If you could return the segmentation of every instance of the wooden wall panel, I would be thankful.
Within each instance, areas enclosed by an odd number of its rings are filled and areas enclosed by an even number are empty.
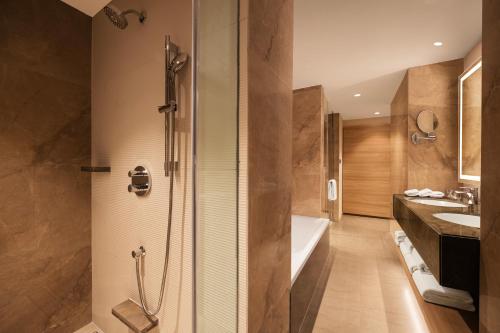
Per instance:
[[[390,139],[390,121],[388,117],[344,121],[343,144],[343,213],[382,217],[392,217],[392,195],[390,174],[391,162]]]
[[[494,0],[484,0],[483,5],[483,65],[482,88],[483,93],[482,130],[481,218],[481,234],[480,251],[481,255],[480,302],[480,332],[485,333],[491,333],[500,332],[500,284],[499,280],[500,268],[500,194],[498,190],[500,186],[499,172],[500,168],[500,45],[500,1]]]

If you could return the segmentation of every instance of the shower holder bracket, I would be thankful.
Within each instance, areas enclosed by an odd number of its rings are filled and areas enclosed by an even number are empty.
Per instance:
[[[169,170],[178,171],[179,169],[179,163],[178,161],[174,161],[176,162],[167,162],[164,164],[165,170]],[[172,163],[173,163],[173,169],[172,167]]]

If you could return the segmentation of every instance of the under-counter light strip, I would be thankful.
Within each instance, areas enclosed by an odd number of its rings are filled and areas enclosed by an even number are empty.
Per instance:
[[[460,77],[459,90],[459,179],[476,181],[480,181],[480,176],[466,175],[463,174],[462,152],[463,140],[462,128],[463,122],[463,82],[479,69],[482,65],[482,61],[479,61],[476,65],[471,68],[467,73]]]

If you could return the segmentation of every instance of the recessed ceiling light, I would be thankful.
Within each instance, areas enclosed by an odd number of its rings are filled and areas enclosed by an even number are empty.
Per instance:
[[[374,115],[380,115],[382,113],[378,112],[374,112]]]
[[[360,97],[362,95],[359,93],[357,93],[352,96],[356,97]]]
[[[439,47],[443,46],[443,42],[437,41],[433,43],[434,46]]]

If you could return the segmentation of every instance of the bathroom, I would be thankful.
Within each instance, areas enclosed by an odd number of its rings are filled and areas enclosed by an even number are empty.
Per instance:
[[[0,19],[1,88],[0,93],[0,182],[4,190],[0,200],[0,247],[4,252],[0,278],[0,331],[21,333],[218,332],[500,332],[500,241],[498,204],[500,121],[500,2],[493,0],[368,1],[122,0],[2,0]]]

